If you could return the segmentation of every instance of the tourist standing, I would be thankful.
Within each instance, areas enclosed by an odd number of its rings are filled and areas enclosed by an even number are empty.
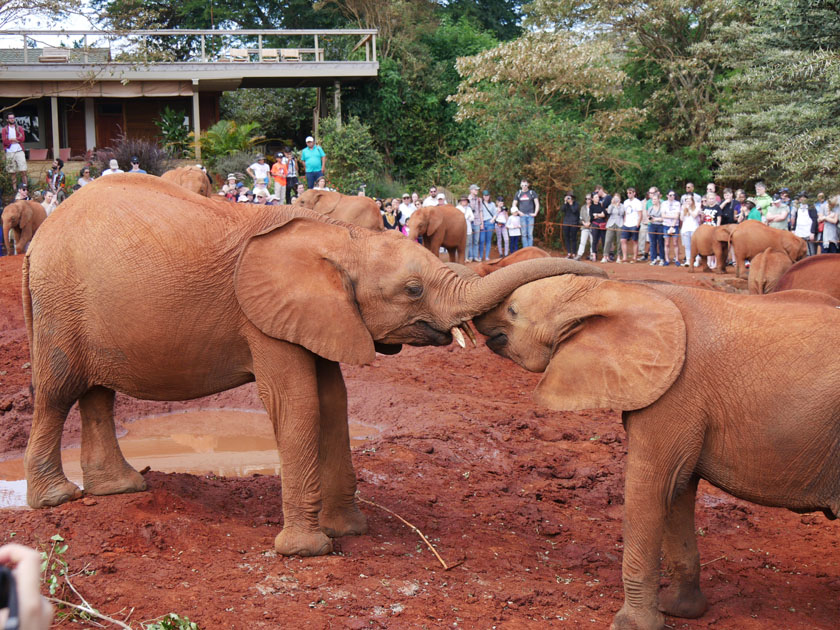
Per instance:
[[[539,199],[537,194],[530,189],[530,184],[528,180],[522,178],[520,186],[520,190],[516,195],[511,206],[511,212],[520,218],[522,242],[522,247],[533,246],[533,231],[535,218],[539,212]]]
[[[326,168],[326,154],[321,146],[315,144],[315,139],[311,136],[306,137],[306,147],[302,150],[301,155],[305,168],[307,183],[307,188],[312,189],[318,178],[324,176]]]
[[[19,176],[21,186],[28,186],[27,167],[23,145],[25,138],[25,132],[24,128],[16,123],[16,119],[13,112],[8,112],[7,117],[7,124],[0,132],[6,159],[6,169],[8,173],[12,174],[12,178],[15,188],[18,188],[18,178]]]

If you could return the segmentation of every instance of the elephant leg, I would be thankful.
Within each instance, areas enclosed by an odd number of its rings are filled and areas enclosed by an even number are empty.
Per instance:
[[[144,479],[125,459],[117,442],[114,420],[114,390],[98,386],[92,388],[78,400],[82,423],[81,463],[84,489],[87,494],[102,495],[143,491],[147,487]]]
[[[46,392],[36,391],[32,424],[24,459],[24,466],[27,483],[27,503],[34,508],[55,506],[82,496],[81,489],[67,479],[63,471],[60,450],[62,433],[65,420],[73,401],[50,396]]]
[[[332,552],[332,541],[320,530],[319,513],[321,509],[321,478],[319,462],[320,407],[315,356],[306,349],[286,342],[260,337],[252,345],[255,377],[259,394],[272,422],[280,456],[284,527],[275,540],[275,550],[282,555],[315,556]]]
[[[437,259],[440,255],[440,249],[442,245],[443,241],[443,235],[440,230],[430,237],[430,251],[434,254]]]
[[[739,278],[745,277],[746,271],[746,267],[745,263],[746,259],[738,250],[735,250],[736,268],[736,277]]]
[[[347,408],[347,394],[339,364],[317,357],[316,362],[320,416],[319,460],[321,473],[321,485],[322,507],[319,518],[321,530],[331,537],[364,534],[367,530],[366,518],[357,506],[355,498],[356,486],[356,476],[352,465],[349,436]]]
[[[725,249],[719,241],[714,241],[712,247],[714,255],[716,259],[716,264],[713,271],[716,273],[726,273],[725,267],[726,263],[725,257],[726,253]]]
[[[695,532],[695,505],[697,486],[700,478],[693,476],[687,488],[674,501],[666,520],[663,542],[663,553],[665,560],[666,572],[670,579],[670,585],[659,593],[659,609],[669,615],[686,618],[695,618],[701,616],[708,608],[707,601],[700,588],[700,564]]]
[[[446,247],[449,257],[449,261],[455,263],[459,262],[458,261],[457,248],[453,247]]]

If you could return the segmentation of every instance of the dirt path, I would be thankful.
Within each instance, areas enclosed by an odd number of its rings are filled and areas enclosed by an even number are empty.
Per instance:
[[[378,427],[382,433],[353,451],[361,496],[391,509],[420,528],[447,561],[464,563],[445,572],[414,532],[377,507],[362,505],[371,526],[368,535],[338,539],[334,555],[309,559],[276,557],[271,547],[282,523],[279,480],[269,475],[227,480],[209,475],[147,473],[148,493],[90,498],[49,510],[0,509],[0,538],[38,546],[59,532],[70,546],[65,555],[74,571],[88,569],[73,582],[98,609],[122,618],[132,607],[134,623],[172,612],[187,616],[206,630],[228,628],[606,628],[623,600],[621,583],[624,435],[618,414],[606,410],[577,413],[554,413],[533,406],[529,395],[539,378],[481,348],[467,351],[455,347],[408,349],[363,368],[344,368],[349,394],[351,419]],[[840,553],[837,526],[818,515],[800,515],[741,502],[705,484],[700,487],[697,515],[703,586],[711,608],[701,620],[667,620],[672,628],[836,629],[840,615]],[[25,445],[30,417],[28,353],[20,308],[20,257],[0,259],[0,451],[9,457]],[[208,407],[258,408],[254,387],[249,386],[190,403],[151,403],[119,397],[119,426],[141,416],[179,408]],[[676,281],[732,291],[731,277],[724,283],[710,274],[687,275],[686,270],[635,265],[605,265],[616,277]],[[78,417],[68,420],[64,445],[78,442]]]

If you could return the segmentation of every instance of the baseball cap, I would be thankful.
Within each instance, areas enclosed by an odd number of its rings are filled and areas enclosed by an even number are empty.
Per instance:
[[[305,142],[314,142],[314,138],[311,136],[307,136],[305,140]]]
[[[139,163],[139,158],[136,156],[132,156],[130,160],[131,163]]]
[[[265,159],[265,156],[262,154],[257,154],[256,157],[257,160],[264,159]]]
[[[406,193],[405,192],[402,196],[402,198],[410,198],[410,194]]]
[[[281,152],[279,152],[275,154],[276,159],[277,158],[281,158],[284,157],[283,153]]]
[[[235,181],[236,177],[235,174],[231,173],[229,173],[226,179],[234,179]]]
[[[497,201],[503,201],[504,199],[505,198],[501,195],[498,195],[496,198]]]
[[[441,200],[445,200],[445,195],[442,193],[438,193],[436,197],[436,199]]]
[[[112,158],[109,162],[109,168],[113,170],[119,169],[119,165],[117,160]]]
[[[478,185],[474,184],[472,184],[471,186],[470,184],[469,190],[479,190],[479,189]]]
[[[488,190],[484,190],[483,192],[483,196],[490,196],[490,191]]]
[[[781,203],[782,201],[780,197],[776,196],[777,197],[774,197],[772,202],[775,204],[776,203]]]

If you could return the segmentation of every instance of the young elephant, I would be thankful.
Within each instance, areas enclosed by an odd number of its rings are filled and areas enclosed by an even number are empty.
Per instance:
[[[770,248],[768,248],[753,258],[749,269],[748,286],[749,294],[766,294],[774,291],[780,279],[793,264],[787,254]]]
[[[840,359],[824,350],[840,345],[840,302],[822,294],[799,290],[762,296],[733,295],[670,285],[644,285],[569,276],[540,280],[518,288],[505,301],[474,322],[493,351],[532,371],[545,373],[535,392],[536,401],[559,411],[609,407],[620,410],[628,436],[628,458],[626,474],[623,573],[625,601],[614,622],[615,630],[661,630],[665,622],[661,612],[680,617],[699,617],[708,607],[700,588],[700,562],[695,538],[694,506],[698,480],[703,479],[739,498],[801,512],[822,511],[831,519],[840,512],[840,389]],[[664,558],[671,585],[657,597],[660,574],[660,550]],[[736,373],[756,375],[747,386],[719,375]],[[820,370],[790,368],[812,364],[815,356],[820,358]],[[784,386],[773,386],[783,374]]]
[[[293,204],[307,208],[341,221],[376,231],[383,231],[384,227],[381,214],[373,199],[366,197],[344,195],[335,191],[312,189],[308,189]]]
[[[211,197],[213,192],[211,182],[204,170],[198,166],[194,166],[179,167],[165,172],[161,175],[162,179],[169,181],[195,193],[207,197]]]
[[[60,454],[62,428],[69,409],[78,400],[82,424],[81,463],[85,492],[100,495],[144,490],[145,480],[125,460],[116,441],[113,414],[115,390],[145,400],[184,400],[208,395],[254,381],[272,422],[280,454],[284,528],[274,542],[281,554],[320,555],[333,549],[329,537],[365,532],[365,519],[357,507],[347,425],[347,395],[338,362],[366,365],[375,359],[375,351],[394,353],[400,344],[445,345],[452,342],[450,330],[497,303],[521,283],[558,272],[601,273],[595,267],[559,260],[532,261],[484,278],[462,279],[421,247],[400,235],[366,230],[333,221],[306,208],[232,203],[202,197],[154,176],[117,173],[97,180],[74,193],[39,231],[24,261],[24,311],[30,344],[35,395],[32,427],[25,457],[28,502],[33,508],[57,505],[80,496],[80,490],[64,476]]]
[[[535,246],[530,246],[519,250],[507,256],[484,262],[473,263],[469,263],[468,267],[474,270],[478,275],[483,277],[493,272],[519,262],[540,258],[551,257],[549,253]]]
[[[45,209],[40,203],[33,201],[19,200],[7,206],[2,212],[3,238],[7,255],[22,254],[38,229],[47,217]],[[11,250],[10,232],[14,234],[16,251]]]
[[[707,260],[707,256],[715,256],[716,260],[715,273],[726,273],[726,265],[729,253],[729,239],[732,231],[738,224],[729,224],[724,226],[702,225],[695,230],[691,237],[691,249],[692,257],[700,255],[702,264],[700,271],[706,272],[710,270]],[[693,273],[695,268],[692,263],[688,268],[689,273]]]
[[[825,293],[840,300],[840,254],[820,254],[822,255],[808,257],[792,265],[779,279],[773,291],[776,292],[797,289],[811,290]]]
[[[447,248],[450,262],[463,263],[466,250],[467,227],[463,213],[453,206],[449,205],[424,206],[415,211],[408,222],[410,238],[422,237],[424,246],[431,252],[437,256],[441,247]]]
[[[765,250],[769,247],[786,253],[793,263],[805,257],[807,253],[807,245],[805,240],[788,231],[769,227],[757,220],[746,220],[733,229],[730,238],[730,243],[736,262],[736,277],[740,278],[746,275],[746,262]]]

